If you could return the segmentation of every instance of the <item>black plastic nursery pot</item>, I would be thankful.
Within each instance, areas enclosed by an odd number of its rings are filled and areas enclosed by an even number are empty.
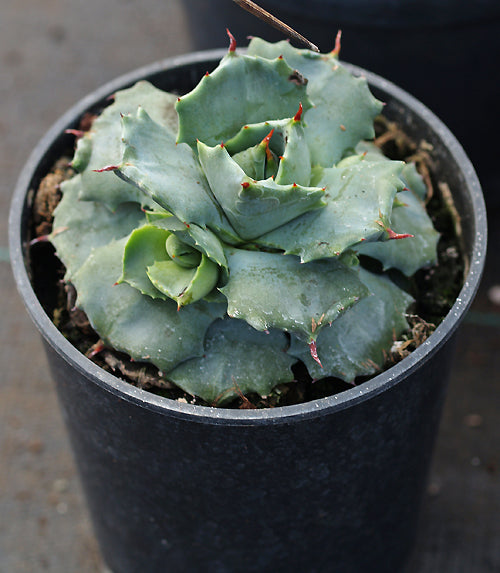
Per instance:
[[[352,72],[365,74],[376,96],[387,103],[383,114],[400,124],[414,140],[425,139],[432,147],[438,177],[449,185],[459,217],[468,272],[458,299],[436,331],[410,356],[367,382],[339,394],[298,405],[256,410],[234,410],[197,406],[164,398],[137,388],[108,373],[81,354],[54,326],[32,285],[28,245],[32,197],[30,193],[73,140],[63,131],[76,127],[84,112],[98,108],[110,94],[144,77],[165,90],[183,92],[192,88],[206,71],[215,68],[223,51],[208,51],[170,59],[140,69],[107,84],[78,103],[55,124],[33,152],[21,174],[12,203],[10,218],[11,259],[18,289],[35,324],[42,334],[99,544],[106,563],[116,573],[139,572],[199,573],[270,572],[394,573],[401,570],[412,548],[421,500],[444,399],[453,349],[453,335],[476,294],[484,264],[486,243],[486,214],[480,186],[472,165],[454,136],[429,110],[411,96],[379,77],[354,67]]]

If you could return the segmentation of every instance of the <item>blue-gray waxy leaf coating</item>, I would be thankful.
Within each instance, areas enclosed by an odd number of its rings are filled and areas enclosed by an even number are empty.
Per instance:
[[[353,78],[333,54],[314,54],[282,42],[272,44],[254,38],[246,55],[230,52],[215,71],[204,77],[193,91],[178,98],[143,82],[117,94],[114,101],[79,141],[73,164],[79,174],[63,185],[63,198],[56,212],[51,239],[67,269],[66,278],[76,286],[79,304],[103,341],[137,360],[154,363],[167,379],[211,404],[220,405],[243,393],[269,394],[277,384],[293,381],[292,364],[301,359],[313,378],[333,375],[350,381],[380,369],[393,341],[407,328],[404,312],[413,299],[384,275],[375,275],[359,266],[357,252],[380,260],[385,268],[396,268],[408,275],[435,262],[436,234],[422,204],[422,182],[414,168],[386,158],[363,140],[373,138],[373,120],[382,108],[362,78]],[[415,235],[399,241],[386,240],[395,233]]]

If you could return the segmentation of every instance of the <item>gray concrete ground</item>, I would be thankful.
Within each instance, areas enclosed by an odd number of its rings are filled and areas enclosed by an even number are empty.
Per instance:
[[[0,6],[0,306],[0,363],[2,373],[0,387],[0,573],[19,573],[45,571],[56,573],[98,573],[103,567],[91,528],[39,338],[31,324],[16,293],[8,262],[7,241],[7,215],[11,192],[19,172],[32,147],[55,119],[78,99],[104,82],[141,65],[190,50],[194,44],[188,31],[180,0],[31,0],[2,0]],[[500,538],[499,437],[498,410],[500,394],[500,306],[494,302],[492,287],[500,284],[498,211],[490,214],[491,238],[487,271],[478,299],[458,338],[457,360],[453,373],[430,482],[424,505],[417,544],[408,573],[492,573],[500,570]],[[225,43],[224,25],[221,21],[221,43]]]

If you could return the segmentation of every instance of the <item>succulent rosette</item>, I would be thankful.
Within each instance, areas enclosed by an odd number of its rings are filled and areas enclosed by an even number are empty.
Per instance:
[[[144,81],[119,93],[78,140],[73,165],[77,174],[62,185],[63,197],[56,211],[51,239],[66,268],[66,280],[75,286],[80,306],[103,341],[137,361],[153,362],[167,379],[211,404],[221,405],[240,394],[255,393],[266,396],[279,384],[294,381],[293,365],[302,361],[313,379],[332,376],[348,381],[379,371],[395,338],[408,328],[405,312],[414,299],[381,271],[376,273],[360,266],[359,255],[380,260],[380,269],[395,269],[408,276],[435,262],[438,236],[424,208],[425,187],[413,165],[386,159],[370,141],[374,136],[373,121],[383,107],[369,91],[365,78],[353,76],[338,60],[338,49],[327,55],[296,49],[286,42],[271,44],[254,37],[245,53],[236,52],[234,43],[215,71],[206,74],[192,92],[179,96],[164,92]]]

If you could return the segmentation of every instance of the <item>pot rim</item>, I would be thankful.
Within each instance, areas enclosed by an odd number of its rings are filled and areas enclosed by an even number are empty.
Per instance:
[[[220,60],[227,50],[217,49],[196,52],[164,59],[136,69],[103,85],[80,100],[55,122],[36,146],[22,169],[13,195],[9,217],[9,243],[11,263],[18,290],[33,321],[44,338],[64,360],[70,363],[87,378],[122,399],[163,414],[180,418],[190,418],[201,423],[233,425],[263,425],[285,423],[313,417],[355,406],[358,402],[370,399],[393,386],[426,361],[450,338],[465,315],[478,289],[485,262],[487,233],[486,210],[479,181],[472,165],[461,145],[442,121],[417,99],[384,78],[353,65],[342,63],[353,72],[366,77],[370,86],[386,92],[434,127],[434,132],[443,142],[462,169],[465,186],[469,189],[475,235],[470,257],[470,267],[462,288],[454,304],[442,322],[427,340],[402,361],[360,385],[331,396],[296,405],[254,410],[227,409],[181,403],[138,388],[105,371],[77,350],[56,327],[43,309],[31,285],[25,263],[22,236],[22,220],[32,179],[37,168],[56,138],[84,112],[116,91],[145,77],[154,75],[164,70],[207,61]]]

